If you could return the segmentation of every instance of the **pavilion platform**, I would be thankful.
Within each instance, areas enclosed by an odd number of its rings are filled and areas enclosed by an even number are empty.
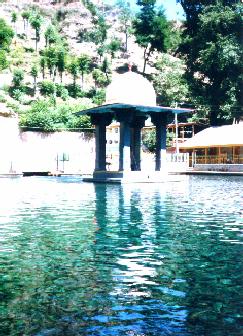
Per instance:
[[[180,176],[173,175],[169,174],[165,171],[151,171],[147,172],[143,171],[100,171],[92,173],[94,175],[87,176],[83,176],[83,182],[104,183],[115,183],[119,184],[132,183],[159,183],[172,182],[176,182],[181,180]]]

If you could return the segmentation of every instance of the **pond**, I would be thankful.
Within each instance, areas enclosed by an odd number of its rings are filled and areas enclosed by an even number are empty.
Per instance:
[[[37,336],[67,335],[101,336],[157,336],[161,335],[186,336],[229,336],[241,335],[243,304],[242,290],[243,278],[242,247],[243,181],[242,177],[208,177],[192,176],[185,177],[179,182],[155,184],[132,184],[122,185],[82,183],[78,178],[64,177],[30,177],[14,179],[0,179],[0,336],[32,335]]]

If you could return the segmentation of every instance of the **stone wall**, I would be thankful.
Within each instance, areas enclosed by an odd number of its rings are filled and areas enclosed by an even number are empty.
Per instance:
[[[193,168],[193,170],[198,171],[214,171],[231,172],[243,172],[243,164],[195,164]]]
[[[18,128],[18,118],[12,118],[0,117],[0,174],[11,173],[9,172],[47,171],[55,172],[57,169],[66,173],[90,173],[94,170],[95,156],[95,143],[93,133],[83,132],[55,132],[51,133],[26,131],[23,132]],[[63,158],[68,161],[63,162]]]

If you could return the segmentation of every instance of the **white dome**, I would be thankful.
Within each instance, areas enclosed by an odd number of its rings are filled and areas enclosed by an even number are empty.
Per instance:
[[[127,72],[127,73],[120,75],[114,80],[111,83],[107,88],[106,95],[106,104],[112,104],[116,103],[137,105],[152,106],[156,106],[156,96],[155,91],[152,84],[146,79],[141,75],[135,73],[131,71]]]

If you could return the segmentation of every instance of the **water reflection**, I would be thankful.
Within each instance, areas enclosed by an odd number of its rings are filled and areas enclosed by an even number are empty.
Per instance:
[[[14,180],[1,180],[0,239],[1,275],[0,279],[1,329],[2,335],[107,335],[147,335],[178,335],[183,336],[200,335],[239,335],[242,322],[242,264],[241,260],[242,244],[242,181],[238,178],[208,178],[192,177],[179,183],[152,185],[102,185],[84,184],[75,179],[29,178]]]

